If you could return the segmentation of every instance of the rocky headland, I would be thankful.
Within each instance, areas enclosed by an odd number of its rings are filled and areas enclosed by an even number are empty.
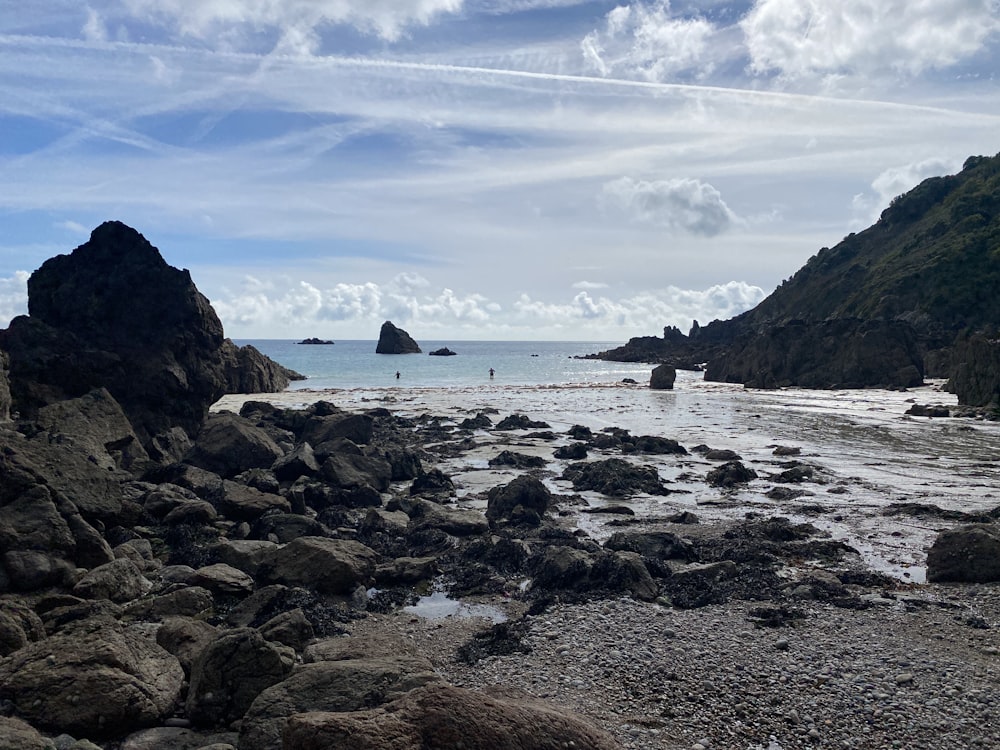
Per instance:
[[[123,225],[102,225],[85,248],[112,268],[129,267],[137,246],[151,268],[130,270],[131,278],[173,281],[161,302],[169,330],[116,329],[117,301],[101,310],[105,277],[62,260],[29,285],[32,313],[0,336],[7,349],[10,418],[0,429],[0,748],[91,750],[527,749],[992,747],[1000,743],[1000,729],[992,719],[1000,698],[997,512],[950,515],[928,559],[930,584],[918,586],[870,570],[854,550],[816,525],[758,513],[728,522],[710,522],[691,512],[637,516],[629,500],[681,492],[651,462],[676,466],[693,482],[732,498],[765,476],[773,491],[796,499],[822,472],[793,446],[777,446],[771,460],[748,463],[727,446],[683,445],[672,437],[578,424],[561,431],[527,414],[404,415],[377,404],[350,411],[320,397],[293,409],[264,396],[241,398],[238,409],[208,408],[229,386],[225,339],[207,300]],[[473,453],[504,477],[464,493],[447,469]],[[599,514],[614,532],[598,542],[580,522]],[[422,618],[420,606],[430,600],[455,608],[452,618]],[[39,294],[76,306],[82,319],[37,298]],[[923,503],[898,512],[922,519],[935,510]],[[153,399],[153,384],[131,382],[156,376],[166,395]]]
[[[949,378],[961,404],[995,412],[1000,394],[997,336],[1000,325],[998,238],[1000,234],[1000,157],[970,157],[959,174],[929,179],[892,201],[872,227],[847,237],[833,248],[823,248],[753,310],[728,320],[718,320],[701,327],[696,321],[687,335],[669,326],[661,336],[634,337],[624,346],[592,355],[601,359],[666,363],[685,370],[707,365],[705,379],[762,388],[793,386],[814,388],[909,387],[926,377]]]

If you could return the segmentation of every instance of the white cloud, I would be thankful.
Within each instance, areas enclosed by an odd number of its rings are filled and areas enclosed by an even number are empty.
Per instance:
[[[501,303],[479,293],[458,293],[448,288],[437,288],[426,280],[414,294],[402,290],[398,277],[385,284],[339,284],[323,289],[308,283],[280,277],[266,282],[247,276],[238,290],[229,290],[211,301],[224,324],[227,334],[236,338],[297,337],[305,330],[354,338],[373,336],[384,319],[419,330],[425,338],[436,333],[444,337],[541,339],[546,338],[589,338],[593,340],[625,340],[631,336],[656,334],[666,325],[676,325],[685,329],[696,319],[702,322],[731,317],[755,306],[765,295],[759,287],[734,281],[697,291],[670,286],[665,289],[627,293],[617,298],[583,289],[565,301],[542,300],[527,294],[515,295],[509,303]]]
[[[15,271],[12,277],[0,278],[0,321],[8,321],[18,315],[27,314],[27,283],[30,273],[25,271]]]
[[[791,77],[852,74],[871,75],[889,72],[916,76],[926,70],[946,68],[976,53],[1000,27],[996,0],[844,0],[834,3],[823,0],[759,0],[741,22],[754,71],[760,73],[776,72]]]
[[[663,82],[670,80],[680,73],[695,71],[706,72],[712,67],[707,54],[709,39],[716,30],[711,23],[701,18],[678,18],[671,12],[669,0],[658,0],[652,3],[638,2],[615,8],[606,15],[604,27],[588,34],[581,42],[581,51],[588,66],[602,76],[617,76]]]
[[[607,288],[608,284],[601,282],[594,282],[584,280],[572,283],[572,288],[584,290],[595,290]]]
[[[103,42],[107,40],[107,31],[99,14],[93,8],[87,7],[87,19],[81,31],[84,39],[94,42]]]
[[[605,207],[620,210],[635,222],[652,224],[699,235],[714,236],[728,229],[738,219],[724,201],[719,191],[710,184],[687,178],[653,181],[634,180],[627,176],[604,184],[600,201]]]
[[[277,49],[283,52],[310,52],[315,46],[319,29],[326,24],[347,24],[366,34],[371,34],[390,42],[398,40],[410,26],[428,25],[439,15],[461,11],[464,0],[201,0],[193,3],[188,0],[125,0],[125,5],[137,16],[152,19],[164,19],[174,24],[182,34],[203,39],[224,39],[238,46],[240,28],[249,36],[264,29],[277,30],[282,37]]]

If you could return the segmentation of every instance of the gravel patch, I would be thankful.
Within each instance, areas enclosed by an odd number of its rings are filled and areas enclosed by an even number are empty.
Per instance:
[[[844,609],[813,601],[791,604],[798,614],[784,627],[758,627],[760,602],[735,602],[688,611],[621,599],[552,607],[538,615],[527,615],[521,644],[530,652],[484,657],[472,665],[457,657],[458,648],[491,624],[486,620],[454,617],[432,620],[400,614],[371,617],[354,625],[356,636],[393,631],[434,663],[437,670],[454,684],[495,694],[534,696],[586,716],[614,734],[625,748],[676,750],[832,748],[1000,748],[1000,590],[994,586],[926,586],[870,597],[870,608]],[[518,619],[522,605],[515,602],[490,602]]]

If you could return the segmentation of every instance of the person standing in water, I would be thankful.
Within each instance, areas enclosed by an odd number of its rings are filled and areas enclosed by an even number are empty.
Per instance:
[[[493,379],[495,374],[495,370],[492,368],[490,368],[489,371],[489,375],[490,379]]]
[[[396,380],[400,379],[400,371],[396,371],[395,376]]]

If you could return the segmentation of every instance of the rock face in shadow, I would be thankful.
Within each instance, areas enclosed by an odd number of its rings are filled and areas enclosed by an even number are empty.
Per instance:
[[[395,326],[391,321],[385,321],[381,327],[380,334],[375,353],[382,354],[398,354],[421,353],[421,349],[415,340],[404,330]]]
[[[171,267],[140,233],[120,222],[106,222],[94,230],[89,241],[67,254],[48,259],[28,280],[28,316],[18,316],[0,336],[0,347],[10,355],[10,387],[13,409],[30,418],[43,406],[63,399],[79,397],[102,386],[118,401],[142,441],[147,445],[153,436],[178,426],[193,436],[204,419],[210,405],[226,392],[237,390],[280,390],[287,386],[289,374],[255,351],[243,352],[225,338],[221,322],[208,301],[194,286],[188,271]]]
[[[958,363],[945,389],[956,395],[961,404],[978,407],[984,407],[1000,402],[1000,340],[992,340],[982,336],[975,336],[963,345],[956,347],[955,352]]]
[[[739,383],[756,388],[795,386],[810,388],[851,388],[871,386],[914,387],[923,384],[923,359],[913,328],[904,322],[841,318],[814,323],[799,321],[766,329],[732,347],[729,352],[711,361],[706,369],[705,380]]]

